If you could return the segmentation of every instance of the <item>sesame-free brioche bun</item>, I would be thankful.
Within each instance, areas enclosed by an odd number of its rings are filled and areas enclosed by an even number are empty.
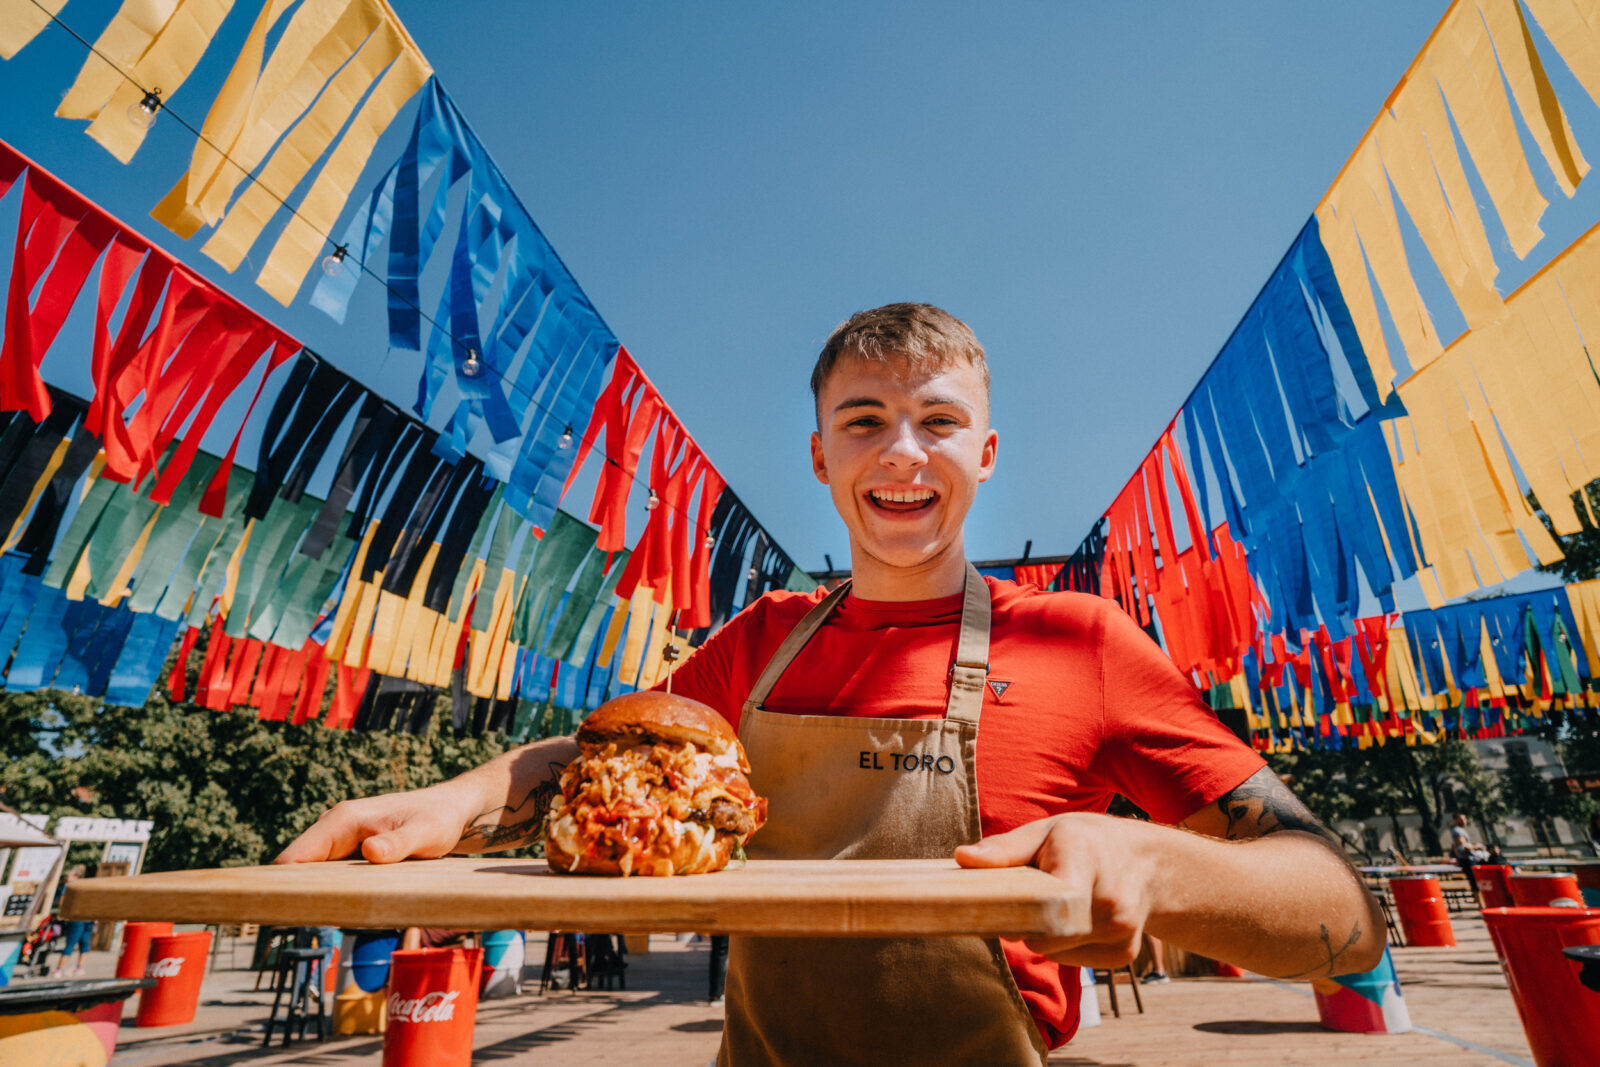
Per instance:
[[[739,840],[736,835],[718,832],[714,844],[704,855],[687,839],[681,841],[670,857],[672,875],[686,875],[716,872],[726,867]],[[546,859],[551,869],[562,873],[619,876],[625,875],[617,854],[585,855],[576,865],[572,855],[564,850],[552,836],[546,840]],[[634,868],[631,873],[636,875],[655,873]]]
[[[603,704],[587,717],[576,732],[576,738],[580,745],[597,745],[613,741],[635,741],[643,739],[673,743],[692,743],[713,754],[719,754],[737,743],[737,735],[724,717],[709,706],[684,697],[653,690],[624,694]]]

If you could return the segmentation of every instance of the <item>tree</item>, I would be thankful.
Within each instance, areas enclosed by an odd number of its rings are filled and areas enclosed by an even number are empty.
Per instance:
[[[1596,811],[1596,799],[1588,794],[1570,795],[1556,790],[1551,780],[1536,769],[1525,746],[1511,741],[1506,747],[1507,767],[1503,774],[1503,790],[1511,807],[1534,821],[1537,827],[1547,825],[1549,820],[1559,818],[1583,826]]]
[[[342,799],[430,785],[490,759],[510,747],[503,735],[457,736],[451,728],[447,702],[435,716],[433,729],[423,736],[386,732],[359,733],[260,720],[250,711],[216,712],[170,701],[159,687],[141,708],[106,706],[98,700],[56,692],[0,695],[0,743],[7,758],[0,768],[0,798],[21,811],[147,819],[155,823],[145,867],[147,871],[265,863],[326,809]]]

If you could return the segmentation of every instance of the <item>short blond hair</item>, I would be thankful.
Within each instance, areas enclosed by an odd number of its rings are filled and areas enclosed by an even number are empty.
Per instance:
[[[811,390],[818,405],[823,387],[841,357],[852,356],[883,364],[893,359],[903,360],[912,369],[924,367],[938,368],[960,360],[976,368],[983,385],[985,410],[989,403],[990,377],[984,348],[966,323],[939,307],[927,304],[903,302],[857,312],[834,330],[822,348],[811,374]]]

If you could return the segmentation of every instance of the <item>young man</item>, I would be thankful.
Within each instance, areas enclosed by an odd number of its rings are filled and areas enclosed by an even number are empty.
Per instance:
[[[811,441],[812,465],[850,533],[853,582],[829,595],[774,593],[762,598],[705,643],[675,674],[674,691],[716,707],[738,728],[771,819],[750,843],[752,856],[869,858],[954,855],[966,867],[1033,864],[1081,889],[1092,902],[1093,928],[1080,936],[1023,943],[960,938],[916,940],[733,939],[722,1063],[1038,1062],[1077,1028],[1077,966],[1120,967],[1135,958],[1145,932],[1263,974],[1306,978],[1371,969],[1383,951],[1384,923],[1334,840],[1250,750],[1221,726],[1170,660],[1112,601],[980,578],[964,558],[963,524],[979,485],[993,473],[999,438],[990,424],[987,357],[965,323],[930,305],[896,304],[855,315],[829,337],[812,376],[818,428]],[[362,854],[375,862],[513,847],[537,835],[542,811],[534,794],[576,750],[568,738],[535,743],[438,787],[339,804],[283,853],[280,863]],[[1102,815],[1113,794],[1122,792],[1154,817],[1151,823]]]

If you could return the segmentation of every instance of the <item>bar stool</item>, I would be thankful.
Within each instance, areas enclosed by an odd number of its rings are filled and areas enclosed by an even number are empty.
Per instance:
[[[324,995],[327,968],[331,965],[334,949],[330,946],[317,947],[286,947],[280,950],[278,968],[274,977],[274,1002],[266,1024],[263,1047],[270,1045],[279,1008],[285,989],[289,990],[288,1008],[283,1021],[282,1046],[288,1047],[292,1030],[297,1041],[303,1038],[306,1027],[314,1015],[315,1036],[318,1043],[324,1039],[328,1021],[325,1014]]]
[[[1140,981],[1131,964],[1120,968],[1094,969],[1095,982],[1100,983],[1102,974],[1109,993],[1111,1006],[1114,1017],[1120,1018],[1115,976],[1117,972],[1125,972],[1129,978],[1137,1009],[1140,1014],[1144,1012],[1140,990]]]
[[[560,988],[563,984],[570,991],[576,991],[581,984],[587,985],[587,961],[583,934],[552,932],[548,934],[545,958],[541,972],[539,992],[541,996],[547,989]],[[558,977],[558,972],[565,970],[567,977],[564,983]]]

